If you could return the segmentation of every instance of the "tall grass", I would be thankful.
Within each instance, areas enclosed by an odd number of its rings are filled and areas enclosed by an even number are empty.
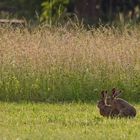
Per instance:
[[[125,28],[122,32],[115,29],[102,27],[97,29],[92,29],[88,31],[83,29],[77,29],[55,28],[48,29],[46,28],[37,28],[30,32],[26,29],[0,28],[0,100],[9,101],[18,101],[22,100],[33,101],[80,101],[98,100],[97,99],[101,90],[106,89],[110,90],[113,86],[123,90],[122,96],[133,101],[138,101],[140,97],[140,32],[138,28],[130,29]]]

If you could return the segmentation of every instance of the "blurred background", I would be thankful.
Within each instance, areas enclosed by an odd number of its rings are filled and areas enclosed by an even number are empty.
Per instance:
[[[133,22],[138,23],[140,20],[140,0],[1,0],[0,5],[0,19],[25,19],[29,21],[32,20],[42,22],[47,22],[51,24],[59,23],[61,22],[63,23],[70,19],[74,20],[76,18],[86,24],[104,23],[121,22],[121,23],[128,22]]]

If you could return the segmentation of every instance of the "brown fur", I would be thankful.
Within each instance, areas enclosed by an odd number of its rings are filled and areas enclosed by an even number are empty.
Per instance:
[[[105,117],[114,117],[118,115],[119,114],[118,110],[114,109],[114,111],[111,106],[107,105],[106,105],[105,101],[107,96],[107,92],[102,91],[101,93],[102,97],[101,95],[101,100],[99,101],[97,106],[99,109],[101,115]]]
[[[117,115],[120,117],[135,117],[136,115],[136,109],[130,104],[126,101],[120,98],[117,97],[119,96],[121,92],[120,91],[116,91],[116,89],[112,89],[112,94],[111,96],[107,98],[107,104],[111,106],[112,108],[112,110],[118,110],[119,114]]]

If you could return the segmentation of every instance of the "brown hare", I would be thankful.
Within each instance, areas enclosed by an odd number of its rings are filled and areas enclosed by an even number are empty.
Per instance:
[[[117,97],[121,94],[121,91],[116,91],[116,90],[114,87],[112,90],[112,94],[109,98],[108,96],[106,101],[108,106],[109,105],[110,105],[112,109],[113,110],[117,110],[119,112],[118,117],[135,117],[136,115],[136,109],[130,104],[126,101],[120,98]]]
[[[105,117],[112,117],[110,118],[117,116],[119,113],[119,111],[115,109],[113,110],[111,106],[110,105],[106,105],[106,99],[108,96],[107,95],[107,91],[102,91],[101,94],[101,99],[98,103],[97,108],[98,106],[101,115]]]

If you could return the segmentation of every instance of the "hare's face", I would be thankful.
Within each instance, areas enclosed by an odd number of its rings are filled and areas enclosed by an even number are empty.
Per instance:
[[[121,93],[121,91],[116,91],[116,89],[114,88],[112,89],[112,93],[109,97],[109,94],[106,98],[106,104],[109,105],[113,105],[115,101]]]
[[[104,107],[105,104],[103,100],[100,100],[97,105],[98,108],[100,108]]]
[[[106,105],[107,107],[106,100],[108,96],[107,91],[102,91],[101,93],[101,97],[100,101],[99,101],[97,106],[99,107],[97,108],[104,108]]]
[[[110,96],[109,95],[106,99],[106,104],[108,105],[112,105],[114,99]]]

